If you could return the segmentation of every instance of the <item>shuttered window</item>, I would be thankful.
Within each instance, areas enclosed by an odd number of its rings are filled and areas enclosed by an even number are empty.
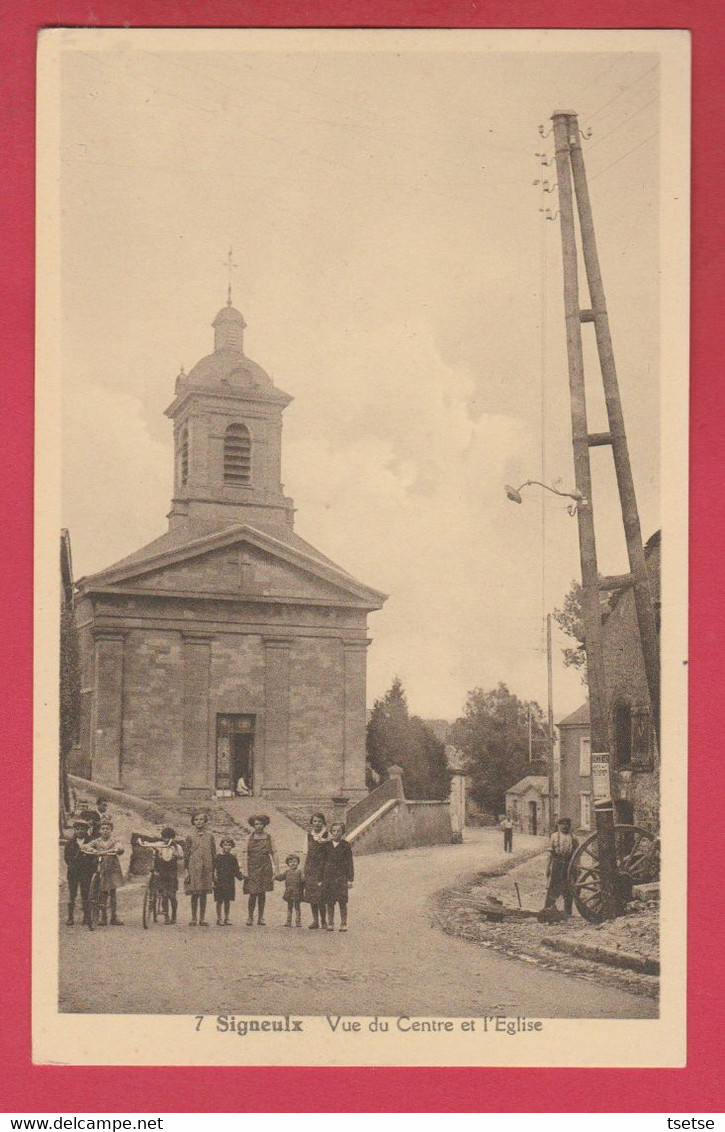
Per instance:
[[[251,474],[251,440],[249,432],[244,424],[232,424],[227,427],[224,440],[224,482],[232,484],[245,484],[250,482]]]

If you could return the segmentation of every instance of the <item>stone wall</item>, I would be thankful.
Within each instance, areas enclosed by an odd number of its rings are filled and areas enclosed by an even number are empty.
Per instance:
[[[449,803],[441,801],[416,801],[398,800],[356,836],[352,840],[354,855],[362,855],[426,845],[452,844],[453,836]]]
[[[215,621],[216,601],[198,602],[187,612],[187,601],[172,606],[170,600],[102,596],[98,611],[85,601],[86,624],[81,628],[83,703],[81,744],[72,769],[112,786],[145,796],[171,796],[182,792],[207,793],[215,788],[217,716],[222,713],[254,716],[254,787],[257,794],[276,797],[328,798],[342,794],[354,800],[365,793],[365,637],[347,634],[340,624],[361,619],[357,612],[318,610],[321,628],[307,627],[304,609],[268,608],[265,626],[245,623],[247,603],[227,603],[225,623]]]

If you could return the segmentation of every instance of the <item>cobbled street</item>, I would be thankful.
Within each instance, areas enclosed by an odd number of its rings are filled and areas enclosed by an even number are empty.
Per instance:
[[[467,830],[464,845],[412,849],[357,858],[350,904],[350,931],[346,934],[308,930],[309,909],[303,905],[303,928],[285,928],[281,885],[267,898],[267,927],[246,927],[246,902],[240,891],[232,912],[233,928],[218,929],[210,900],[210,928],[188,927],[189,898],[180,897],[178,926],[158,925],[145,932],[141,925],[142,884],[127,885],[118,892],[123,928],[60,927],[60,1008],[65,1012],[156,1014],[196,1014],[309,1015],[342,1014],[481,1017],[486,1014],[537,1017],[643,1018],[656,1016],[657,1006],[651,999],[502,956],[479,945],[447,935],[436,926],[429,902],[434,893],[472,869],[493,867],[504,862],[499,831]],[[535,838],[518,836],[515,847],[519,853],[537,846]]]

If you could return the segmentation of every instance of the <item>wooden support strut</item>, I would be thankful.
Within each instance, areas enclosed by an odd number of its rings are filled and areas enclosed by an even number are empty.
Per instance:
[[[613,444],[613,438],[611,432],[604,432],[602,433],[590,433],[587,437],[587,442],[590,447],[609,445]]]
[[[613,591],[631,588],[635,585],[636,580],[633,574],[629,574],[605,576],[600,577],[598,584],[601,591]]]

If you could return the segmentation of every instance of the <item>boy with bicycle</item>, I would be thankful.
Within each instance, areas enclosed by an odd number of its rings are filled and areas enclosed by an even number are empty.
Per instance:
[[[160,899],[166,924],[175,924],[177,920],[178,894],[178,862],[184,858],[184,850],[182,845],[176,841],[176,831],[171,827],[164,827],[161,832],[159,841],[137,834],[137,843],[154,851],[154,858],[152,868],[152,875],[154,887]]]
[[[102,818],[99,824],[99,836],[80,847],[82,852],[98,858],[97,869],[99,880],[100,911],[99,922],[103,927],[109,922],[107,918],[107,904],[110,905],[110,925],[115,926],[122,926],[123,922],[119,920],[117,914],[116,889],[123,884],[123,878],[118,858],[126,851],[113,834],[113,823],[110,819]]]

